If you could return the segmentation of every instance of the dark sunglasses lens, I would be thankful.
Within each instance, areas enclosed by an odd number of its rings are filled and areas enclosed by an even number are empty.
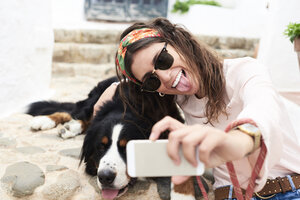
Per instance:
[[[155,69],[159,69],[164,70],[169,69],[172,65],[174,60],[173,56],[168,53],[165,51],[161,52],[161,53],[157,59],[157,60],[155,64]]]
[[[155,76],[151,76],[145,80],[142,86],[142,90],[150,92],[154,92],[155,91],[160,87],[161,83],[159,79],[157,79],[159,78]]]

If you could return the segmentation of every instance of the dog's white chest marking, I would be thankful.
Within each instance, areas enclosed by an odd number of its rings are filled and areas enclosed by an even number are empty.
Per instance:
[[[124,125],[118,124],[113,127],[112,134],[112,141],[111,145],[106,153],[102,158],[100,161],[98,170],[98,174],[103,170],[110,170],[115,173],[117,174],[113,183],[114,187],[119,188],[121,188],[127,185],[129,181],[129,179],[126,173],[126,165],[122,158],[121,157],[118,150],[118,139]],[[97,183],[101,185],[99,182]]]

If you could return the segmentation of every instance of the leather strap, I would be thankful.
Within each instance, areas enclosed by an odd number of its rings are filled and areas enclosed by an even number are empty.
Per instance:
[[[266,146],[261,136],[261,146],[259,154],[256,162],[252,171],[250,180],[249,180],[247,188],[245,195],[243,195],[234,167],[233,162],[227,162],[226,165],[229,172],[230,177],[232,184],[234,188],[234,193],[236,196],[237,200],[250,200],[254,190],[255,184],[255,182],[262,167],[266,156],[267,150]],[[252,119],[246,118],[245,119],[241,119],[234,121],[227,126],[225,130],[226,133],[235,127],[245,123],[249,123],[255,126],[257,126],[255,122]]]
[[[260,197],[260,196],[268,198],[270,196],[279,193],[284,193],[292,190],[292,187],[287,177],[278,177],[274,179],[268,179],[265,185],[262,190],[258,192],[253,194],[253,197],[257,196]],[[230,186],[226,186],[226,187],[217,188],[215,191],[215,200],[219,200],[228,199],[228,195],[230,191]],[[296,174],[298,175],[292,175],[291,177],[296,189],[300,189],[300,175]],[[235,192],[234,194],[233,192],[232,197],[232,198],[236,198]],[[245,194],[245,190],[243,190],[243,194]]]

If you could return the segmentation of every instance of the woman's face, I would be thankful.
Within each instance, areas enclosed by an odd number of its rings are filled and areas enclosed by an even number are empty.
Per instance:
[[[158,69],[155,71],[161,83],[160,87],[156,91],[167,94],[172,94],[176,95],[180,94],[185,95],[193,95],[199,93],[199,86],[198,82],[190,69],[187,64],[171,45],[168,44],[166,48],[169,54],[174,58],[174,62],[170,68],[166,70],[162,70]],[[144,77],[147,73],[151,73],[154,69],[153,59],[161,52],[163,48],[165,43],[154,43],[146,48],[138,51],[134,54],[131,69],[133,74],[138,80],[142,82],[144,81]]]

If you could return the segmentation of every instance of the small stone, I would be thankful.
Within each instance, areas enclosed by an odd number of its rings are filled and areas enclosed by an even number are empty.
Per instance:
[[[46,171],[49,172],[56,171],[60,171],[66,169],[68,169],[68,167],[60,165],[47,165],[46,167]]]
[[[12,148],[16,147],[16,143],[17,144],[15,139],[4,137],[6,138],[0,138],[0,148]]]
[[[61,200],[70,199],[74,195],[76,191],[80,186],[79,174],[73,170],[69,170],[65,172],[61,174],[60,174],[55,183],[48,186],[43,189],[42,193],[45,199],[52,200]]]
[[[25,147],[22,147],[16,148],[17,151],[24,154],[31,154],[40,153],[44,153],[45,151],[45,150],[39,147],[35,146],[29,146]]]
[[[81,148],[74,148],[70,149],[66,149],[59,151],[59,154],[64,156],[71,157],[77,159],[79,159],[81,150]]]
[[[6,191],[16,197],[24,197],[33,194],[34,190],[39,186],[44,184],[45,180],[45,176],[42,170],[37,166],[28,162],[19,162],[14,164],[7,167],[5,173],[1,179],[2,185]]]

